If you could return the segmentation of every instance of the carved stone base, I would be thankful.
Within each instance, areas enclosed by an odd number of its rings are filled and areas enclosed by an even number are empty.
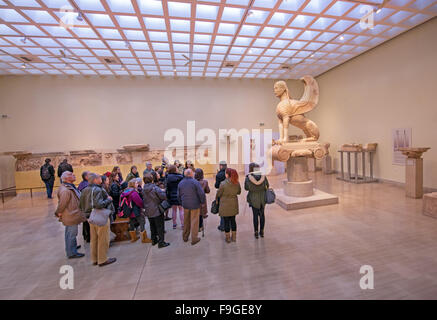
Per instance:
[[[295,197],[287,196],[282,189],[275,189],[276,199],[276,203],[283,208],[287,210],[293,210],[321,206],[329,205],[333,204],[337,204],[339,200],[338,196],[327,193],[317,189],[314,189],[314,195],[307,197]]]
[[[433,193],[424,194],[423,197],[423,214],[434,218],[437,218],[437,192],[433,192]]]
[[[283,180],[283,186],[284,194],[291,197],[306,197],[314,195],[313,190],[313,181],[311,180],[300,182],[288,182],[287,180]]]

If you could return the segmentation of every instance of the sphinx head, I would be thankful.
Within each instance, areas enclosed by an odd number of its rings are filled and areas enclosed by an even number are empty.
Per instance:
[[[289,95],[289,91],[286,83],[284,82],[286,81],[277,81],[274,85],[274,92],[276,97],[280,98],[285,92],[288,96]]]

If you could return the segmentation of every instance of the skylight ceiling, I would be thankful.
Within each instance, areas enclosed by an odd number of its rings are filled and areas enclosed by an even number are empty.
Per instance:
[[[305,74],[318,75],[436,16],[437,12],[437,0],[265,0],[219,0],[199,1],[111,0],[0,0],[0,74],[119,75],[141,76],[247,78],[298,78]],[[370,21],[373,16],[374,26],[364,28],[360,20]],[[372,17],[364,20],[368,8],[372,10]],[[32,60],[25,63],[22,57]]]

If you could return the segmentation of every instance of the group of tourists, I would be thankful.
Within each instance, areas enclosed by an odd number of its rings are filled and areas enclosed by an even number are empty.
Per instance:
[[[132,166],[125,180],[119,167],[114,167],[112,171],[102,175],[86,171],[82,173],[82,180],[78,186],[75,185],[76,179],[70,164],[64,159],[57,171],[62,183],[58,190],[58,205],[55,214],[65,226],[65,248],[68,259],[80,258],[85,255],[77,251],[81,247],[77,245],[78,225],[82,223],[84,241],[90,242],[91,260],[94,265],[104,266],[115,262],[117,258],[108,258],[107,254],[111,240],[115,236],[110,229],[111,223],[123,218],[129,218],[128,230],[132,243],[140,238],[143,243],[150,243],[161,248],[169,246],[165,239],[165,221],[172,220],[173,229],[178,229],[178,217],[182,233],[183,242],[188,242],[191,235],[191,244],[195,245],[201,240],[198,233],[204,229],[204,221],[208,216],[208,207],[205,195],[211,192],[202,168],[195,168],[192,162],[188,160],[184,167],[177,159],[172,165],[164,158],[161,166],[153,168],[151,162],[147,162],[141,179],[136,166]],[[242,193],[237,170],[227,167],[226,161],[221,161],[215,179],[216,196],[214,204],[219,208],[213,213],[218,213],[220,217],[219,230],[224,232],[226,243],[236,242],[237,230],[236,216],[239,212],[238,196]],[[249,174],[245,177],[244,188],[248,191],[247,201],[252,209],[255,238],[264,237],[266,193],[269,187],[269,182],[256,163],[250,163]],[[45,163],[41,168],[41,178],[46,184],[49,199],[53,190],[54,172],[50,159],[46,159]],[[147,217],[151,234],[149,239],[145,227]]]

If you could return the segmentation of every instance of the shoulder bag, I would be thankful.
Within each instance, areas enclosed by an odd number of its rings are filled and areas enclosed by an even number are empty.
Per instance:
[[[87,221],[91,224],[93,224],[101,227],[106,225],[108,221],[108,219],[112,212],[111,210],[104,208],[100,209],[94,208],[93,198],[93,194],[94,188],[92,189],[91,200],[91,205],[92,209],[89,220]]]

